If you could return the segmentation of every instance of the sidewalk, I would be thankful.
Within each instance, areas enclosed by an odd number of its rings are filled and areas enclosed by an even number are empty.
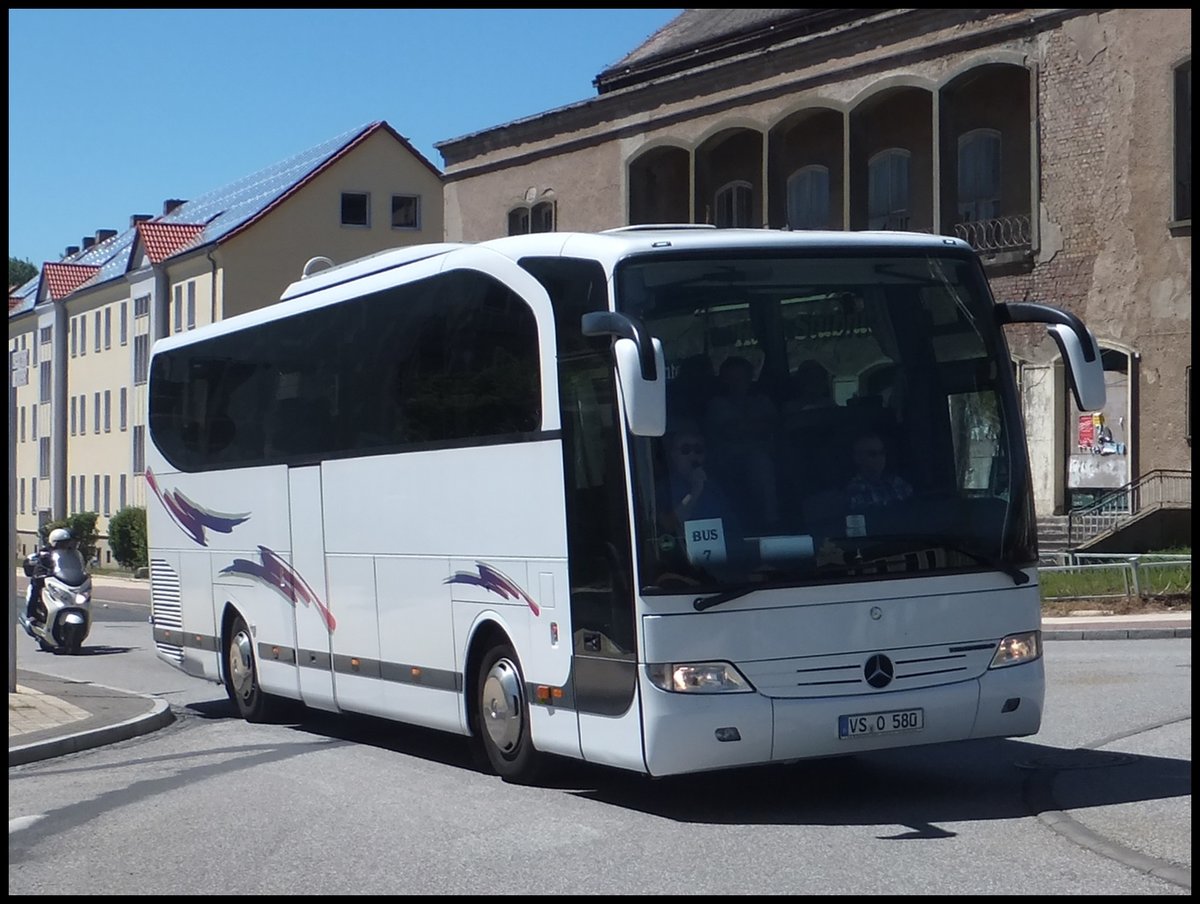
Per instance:
[[[161,699],[85,682],[75,681],[18,669],[16,691],[9,694],[9,766],[14,766],[111,743],[144,734],[169,724],[175,719],[167,703]],[[1043,619],[1043,638],[1048,641],[1073,640],[1191,638],[1191,611],[1180,613],[1120,616],[1080,616]]]

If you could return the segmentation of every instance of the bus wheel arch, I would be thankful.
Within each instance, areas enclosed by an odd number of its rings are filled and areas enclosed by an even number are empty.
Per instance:
[[[497,623],[489,621],[479,627],[471,643],[464,672],[464,685],[469,732],[476,761],[480,767],[514,783],[531,783],[540,771],[541,759],[531,740],[528,697],[524,685],[524,673],[514,646],[505,630]]]

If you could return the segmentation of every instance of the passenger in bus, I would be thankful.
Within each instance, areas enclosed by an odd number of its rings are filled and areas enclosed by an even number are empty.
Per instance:
[[[744,486],[751,504],[748,510],[767,526],[778,522],[778,492],[774,460],[774,445],[779,413],[768,395],[753,391],[754,365],[742,356],[728,356],[718,370],[719,390],[706,409],[705,432],[713,451],[713,463],[730,487],[735,482]]]
[[[859,434],[852,444],[852,456],[856,472],[847,486],[847,494],[850,511],[857,511],[869,507],[884,506],[912,497],[913,488],[904,478],[888,471],[885,443],[879,433],[873,430]]]
[[[659,483],[659,510],[672,530],[681,533],[684,522],[721,517],[729,522],[735,521],[734,511],[724,491],[708,472],[706,440],[699,429],[691,422],[680,422],[665,437],[668,462],[666,479]]]

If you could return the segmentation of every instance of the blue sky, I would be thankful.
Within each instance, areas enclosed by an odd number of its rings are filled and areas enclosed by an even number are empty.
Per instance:
[[[433,144],[597,96],[591,79],[632,51],[682,9],[159,10],[9,10],[9,255],[41,265],[100,229],[126,230],[132,213],[160,214],[165,198],[189,199],[222,186],[366,122],[384,119],[440,169],[444,164]]]

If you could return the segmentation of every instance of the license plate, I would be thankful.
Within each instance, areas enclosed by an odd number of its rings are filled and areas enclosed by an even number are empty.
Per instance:
[[[845,738],[922,730],[924,726],[923,709],[901,710],[838,716],[839,738]]]

